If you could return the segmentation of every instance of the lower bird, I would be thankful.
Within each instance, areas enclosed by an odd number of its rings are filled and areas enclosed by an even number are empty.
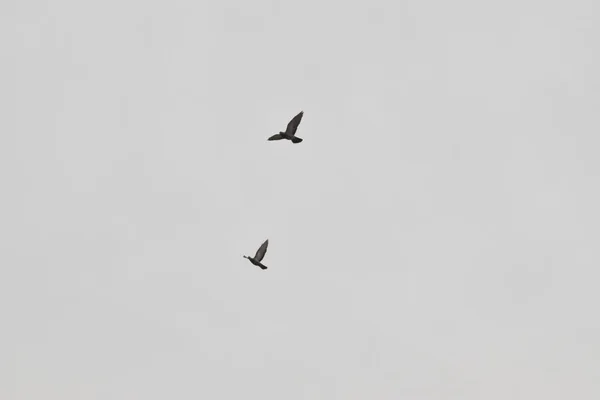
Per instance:
[[[272,136],[268,139],[269,141],[280,140],[284,139],[291,140],[294,144],[299,143],[304,140],[295,136],[296,131],[300,123],[303,116],[303,111],[302,111],[294,117],[288,124],[285,132],[280,132]]]
[[[264,270],[268,267],[264,265],[261,262],[265,255],[267,250],[268,244],[268,238],[260,247],[257,251],[254,257],[244,256],[246,255],[242,256],[247,259],[253,264],[259,267]]]

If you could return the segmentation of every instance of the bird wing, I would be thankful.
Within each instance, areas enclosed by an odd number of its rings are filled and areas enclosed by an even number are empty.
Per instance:
[[[264,257],[266,253],[268,245],[268,238],[260,247],[257,251],[254,258],[257,262],[260,262]]]
[[[280,134],[276,134],[268,138],[269,141],[280,140],[284,139],[284,137]]]
[[[289,135],[294,135],[301,120],[303,116],[303,111],[302,111],[294,117],[288,124],[285,133]]]

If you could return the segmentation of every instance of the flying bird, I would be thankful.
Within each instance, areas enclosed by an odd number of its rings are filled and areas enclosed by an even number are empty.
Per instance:
[[[303,111],[302,111],[294,117],[288,124],[285,132],[281,132],[272,136],[268,139],[269,141],[280,140],[284,139],[291,140],[294,144],[299,143],[304,140],[295,136],[296,131],[301,120],[303,116]]]
[[[242,256],[247,259],[253,264],[259,267],[264,270],[268,267],[264,265],[261,262],[265,255],[267,250],[268,244],[268,238],[260,247],[257,251],[254,257],[244,256],[246,255]]]

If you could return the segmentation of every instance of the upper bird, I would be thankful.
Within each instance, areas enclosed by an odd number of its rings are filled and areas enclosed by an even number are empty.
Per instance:
[[[294,143],[299,143],[304,140],[295,136],[296,131],[300,123],[303,116],[303,111],[302,111],[294,117],[288,124],[285,132],[281,132],[272,136],[268,139],[269,141],[285,139],[290,140]]]
[[[242,256],[247,259],[253,264],[259,267],[264,270],[268,268],[260,262],[264,257],[266,253],[268,245],[268,238],[260,247],[257,251],[254,257],[244,256],[246,255]]]

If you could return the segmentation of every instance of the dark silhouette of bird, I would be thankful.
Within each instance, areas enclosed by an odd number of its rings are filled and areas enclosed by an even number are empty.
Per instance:
[[[268,238],[260,247],[257,251],[254,257],[244,256],[246,255],[242,256],[247,259],[253,264],[259,267],[264,270],[268,267],[264,265],[261,262],[265,255],[267,250],[268,244]]]
[[[272,136],[268,139],[269,141],[280,140],[284,139],[291,140],[294,144],[299,143],[304,140],[295,136],[296,131],[300,123],[303,116],[303,111],[302,111],[294,117],[288,124],[285,132],[281,132]]]

